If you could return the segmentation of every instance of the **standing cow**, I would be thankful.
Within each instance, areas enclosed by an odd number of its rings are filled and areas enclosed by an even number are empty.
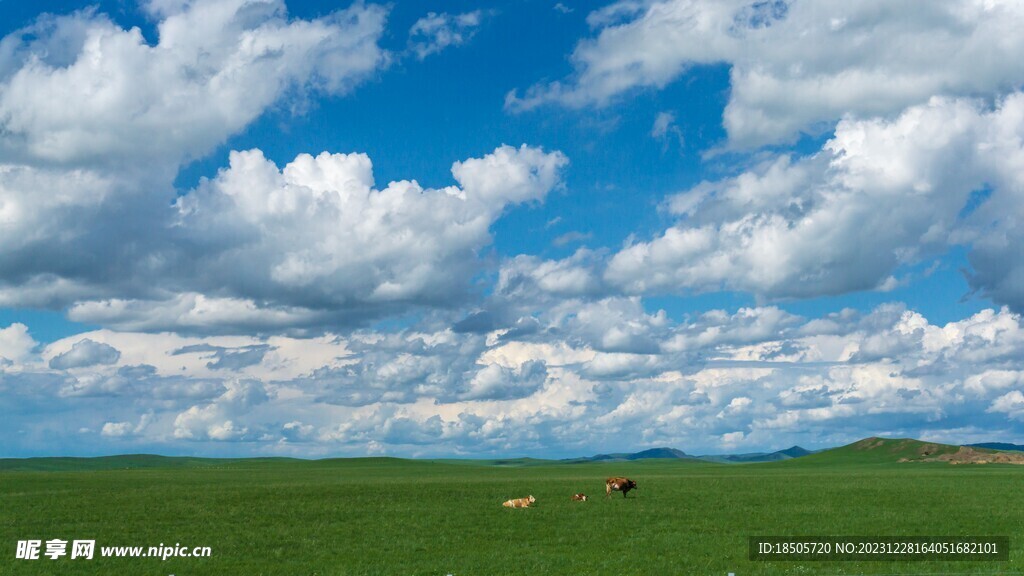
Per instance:
[[[606,480],[606,493],[607,497],[610,497],[612,491],[622,491],[624,498],[630,490],[638,488],[636,482],[624,477],[611,477]]]

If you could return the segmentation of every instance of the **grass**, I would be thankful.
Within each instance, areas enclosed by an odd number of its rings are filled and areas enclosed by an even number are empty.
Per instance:
[[[0,470],[0,574],[324,575],[415,574],[789,574],[1008,573],[1024,568],[1022,519],[1024,467],[1000,465],[956,466],[940,463],[895,463],[887,451],[846,450],[776,463],[732,465],[673,460],[570,464],[530,461],[413,461],[379,458],[314,461],[264,459],[170,462],[135,455],[127,466],[113,458],[84,470],[79,462],[3,461]],[[747,559],[748,535],[1009,535],[1012,559],[1008,562],[752,562]],[[176,544],[212,547],[212,558],[123,558],[14,560],[16,541],[28,539],[95,539],[98,546]],[[603,479],[611,475],[628,475],[640,484],[637,491],[605,499]],[[506,499],[530,494],[538,499],[534,508],[510,511],[499,504]],[[582,491],[593,498],[587,503],[570,502],[569,495]]]

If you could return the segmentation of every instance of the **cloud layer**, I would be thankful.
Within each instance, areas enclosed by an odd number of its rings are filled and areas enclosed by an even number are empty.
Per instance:
[[[985,440],[992,434],[1017,434],[1024,426],[1018,388],[1024,380],[1024,321],[1007,310],[988,310],[941,327],[895,303],[864,314],[849,310],[810,320],[770,307],[708,312],[680,323],[641,310],[636,299],[609,299],[544,316],[537,331],[524,336],[402,330],[387,336],[368,331],[313,339],[230,337],[195,338],[99,331],[67,338],[7,361],[0,371],[3,403],[22,406],[46,402],[66,420],[60,429],[14,410],[3,426],[30,450],[56,438],[65,443],[96,435],[123,446],[176,444],[186,451],[218,452],[217,444],[231,443],[233,453],[359,454],[368,449],[398,454],[539,454],[569,455],[607,446],[621,449],[672,444],[709,452],[815,440],[818,446],[848,441],[869,433],[900,435],[912,430],[933,440]]]

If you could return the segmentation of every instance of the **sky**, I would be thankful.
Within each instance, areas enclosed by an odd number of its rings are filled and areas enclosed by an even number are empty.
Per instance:
[[[939,1],[709,0],[358,2],[259,0],[114,0],[97,2],[0,2],[0,412],[0,457],[137,453],[213,456],[567,457],[668,446],[699,454],[831,447],[876,434],[955,443],[1024,441],[1024,62],[1024,5],[1008,0]]]

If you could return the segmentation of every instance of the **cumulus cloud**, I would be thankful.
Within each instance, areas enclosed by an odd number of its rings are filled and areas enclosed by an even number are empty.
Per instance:
[[[377,45],[386,14],[379,6],[358,4],[315,20],[288,19],[283,0],[202,0],[178,4],[175,8],[148,6],[158,20],[156,45],[148,45],[138,28],[124,29],[93,9],[41,20],[2,39],[0,85],[0,155],[26,163],[51,162],[73,166],[152,161],[164,166],[202,155],[253,120],[290,89],[319,89],[342,93],[384,63],[386,55]]]
[[[92,8],[63,16],[43,16],[34,24],[0,39],[0,223],[0,242],[6,248],[0,256],[0,305],[61,308],[77,301],[123,297],[138,298],[161,269],[178,266],[187,249],[170,237],[167,203],[177,196],[172,183],[181,164],[205,155],[277,103],[311,92],[343,93],[387,64],[387,54],[377,45],[386,15],[384,8],[360,3],[315,20],[289,19],[283,2],[272,0],[198,0],[194,2],[146,4],[146,8],[157,21],[157,43],[149,45],[138,28],[125,29]]]
[[[436,13],[432,12],[416,21],[409,31],[409,42],[411,50],[415,53],[418,59],[422,60],[430,55],[441,51],[450,46],[458,46],[470,40],[482,22],[484,13],[480,10],[454,15],[446,13]]]
[[[478,371],[469,381],[468,390],[460,396],[461,399],[470,400],[486,399],[491,400],[505,400],[529,397],[538,390],[545,382],[547,375],[545,363],[541,361],[528,361],[516,368],[512,369],[495,364],[491,364]]]
[[[739,290],[773,298],[807,297],[887,288],[898,268],[941,253],[958,244],[968,244],[973,271],[969,282],[984,294],[1022,310],[1024,286],[1013,250],[1023,206],[1014,176],[1024,157],[1019,135],[1024,128],[1024,94],[1014,93],[990,108],[975,100],[935,98],[926,104],[909,108],[893,120],[843,120],[819,153],[804,157],[777,155],[730,179],[703,183],[668,200],[667,211],[678,219],[675,225],[649,241],[634,241],[609,259],[603,280],[632,293]],[[977,206],[972,206],[975,191],[989,186],[992,192]]]
[[[1020,419],[1024,418],[1024,395],[1017,389],[995,399],[987,411],[992,412],[1005,413],[1009,418]]]
[[[496,298],[512,305],[516,304],[528,306],[561,298],[596,297],[606,293],[607,289],[597,269],[600,265],[603,254],[581,247],[572,256],[559,260],[545,260],[533,255],[518,255],[504,262],[501,267],[495,289]]]
[[[193,405],[174,419],[174,437],[178,439],[196,440],[237,441],[250,439],[250,427],[234,422],[238,417],[246,414],[253,408],[268,401],[269,396],[262,382],[250,380],[235,380],[226,382],[226,391],[212,402],[204,405]]]
[[[70,318],[131,330],[232,331],[242,329],[303,327],[331,322],[354,323],[413,305],[445,305],[467,294],[468,281],[479,268],[478,252],[490,242],[490,227],[509,206],[540,200],[560,183],[560,171],[568,163],[564,155],[524,145],[518,148],[503,146],[484,156],[453,163],[452,174],[459,186],[426,190],[414,180],[393,182],[382,189],[375,189],[370,159],[364,154],[301,155],[280,170],[258,150],[231,153],[229,166],[169,207],[156,200],[143,205],[137,229],[117,233],[99,226],[89,236],[105,244],[102,253],[114,256],[105,266],[123,272],[99,275],[76,255],[88,242],[52,260],[25,259],[39,253],[31,246],[5,253],[4,259],[23,276],[30,267],[62,291],[42,292],[51,305],[70,303]],[[18,284],[0,292],[10,306],[41,297],[33,282]],[[123,235],[133,238],[133,244],[114,246]],[[62,244],[49,244],[53,250],[63,250]],[[115,291],[119,297],[96,297]],[[88,274],[94,278],[71,278]]]
[[[1024,48],[1016,31],[1024,22],[1024,11],[1017,2],[982,1],[913,3],[828,1],[809,3],[782,0],[713,2],[697,0],[662,0],[647,2],[625,0],[593,12],[587,19],[598,35],[578,43],[571,57],[576,72],[566,81],[535,85],[522,96],[511,91],[506,105],[518,111],[551,102],[572,106],[603,105],[636,88],[661,88],[699,65],[729,64],[731,89],[723,120],[733,146],[750,147],[792,139],[799,131],[815,131],[818,123],[829,123],[851,113],[859,116],[890,115],[937,95],[969,95],[1010,91],[1024,81],[1024,67],[1014,55]]]
[[[99,364],[107,365],[116,363],[120,357],[120,353],[115,347],[85,338],[76,343],[66,352],[57,355],[50,359],[49,364],[51,368],[64,370],[91,366]]]
[[[563,154],[522,145],[519,149],[503,145],[485,156],[454,163],[452,173],[459,185],[441,189],[424,189],[415,180],[392,182],[382,189],[375,189],[370,159],[364,154],[301,155],[281,170],[257,150],[232,153],[231,164],[216,177],[176,201],[173,232],[199,248],[189,255],[195,272],[180,289],[232,293],[237,308],[301,324],[310,309],[328,309],[339,318],[349,315],[356,319],[409,304],[446,304],[466,294],[468,280],[478,268],[477,252],[490,242],[490,227],[508,206],[540,200],[560,182],[560,171],[567,161]],[[76,306],[70,314],[85,321],[101,315],[105,322],[119,324],[118,311],[127,323],[151,308],[144,302],[103,302]],[[182,315],[196,317],[195,304],[182,306]],[[173,287],[174,277],[164,280]]]
[[[12,361],[20,361],[28,357],[32,350],[36,347],[37,343],[31,336],[26,325],[19,323],[14,323],[9,326],[0,330],[0,357]]]
[[[132,427],[130,422],[105,422],[101,430],[101,435],[108,437],[122,437],[130,433]]]
[[[607,298],[592,302],[568,301],[551,309],[546,315],[550,317],[551,325],[559,325],[559,330],[573,344],[587,346],[592,349],[604,352],[652,353],[660,351],[660,342],[665,336],[669,323],[664,309],[648,315],[639,298]]]
[[[141,415],[137,424],[133,424],[127,421],[121,422],[105,422],[101,428],[100,435],[104,437],[117,438],[125,438],[142,435],[154,420],[154,412],[147,412]]]

